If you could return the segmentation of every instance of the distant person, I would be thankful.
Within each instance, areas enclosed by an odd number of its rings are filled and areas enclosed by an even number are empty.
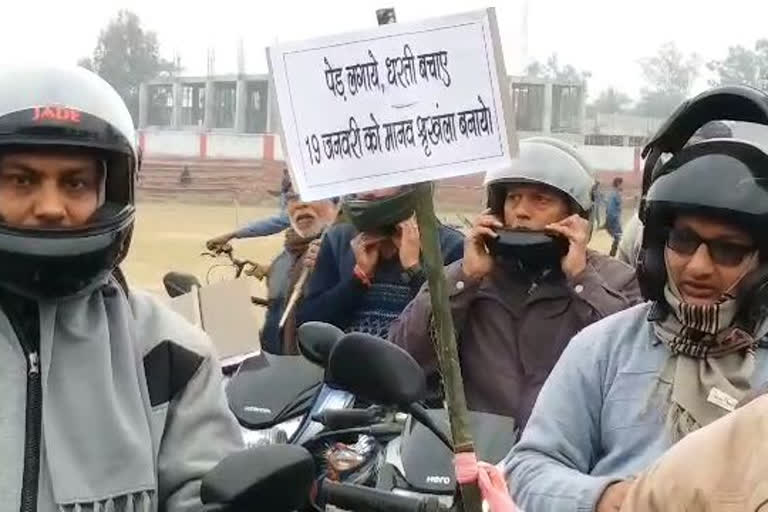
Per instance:
[[[343,213],[350,222],[334,226],[326,234],[321,245],[314,270],[298,314],[299,323],[313,320],[331,323],[348,332],[363,332],[386,338],[391,324],[415,296],[425,281],[421,258],[421,245],[414,210],[416,192],[413,187],[405,186],[377,190],[346,197],[342,200]],[[459,231],[440,225],[439,234],[444,263],[449,264],[461,258],[463,251],[463,237]]]
[[[283,170],[283,174],[280,191],[276,193],[279,197],[279,213],[266,218],[253,221],[237,230],[217,236],[207,241],[206,245],[209,250],[214,250],[226,244],[233,239],[242,239],[263,237],[279,233],[290,227],[291,223],[286,208],[286,195],[292,187],[290,176],[287,168]],[[275,195],[271,190],[271,194]]]
[[[621,218],[622,214],[622,192],[623,178],[617,177],[613,179],[612,188],[607,198],[606,215],[605,225],[606,229],[613,239],[612,245],[609,254],[611,257],[615,257],[622,234]]]
[[[179,183],[184,186],[188,185],[192,183],[192,178],[191,173],[188,167],[185,164],[179,178]]]
[[[267,276],[268,304],[264,325],[260,334],[262,347],[268,352],[275,354],[297,354],[295,309],[287,316],[285,325],[281,328],[279,324],[283,316],[289,299],[303,270],[314,268],[323,231],[336,221],[338,214],[337,201],[329,199],[304,203],[290,188],[285,194],[287,211],[292,226],[285,231],[284,250],[271,262]]]

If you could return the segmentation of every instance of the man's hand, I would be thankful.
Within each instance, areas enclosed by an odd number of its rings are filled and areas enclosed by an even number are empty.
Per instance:
[[[313,269],[316,263],[317,257],[321,243],[321,239],[316,239],[311,242],[305,252],[303,259],[303,266],[311,270]]]
[[[206,242],[206,246],[208,250],[212,251],[216,251],[228,243],[234,237],[234,233],[228,233],[212,238]]]
[[[586,256],[589,239],[589,222],[581,216],[574,214],[559,222],[548,225],[546,229],[560,234],[566,237],[569,241],[569,248],[567,253],[561,261],[561,266],[564,273],[568,278],[574,278],[586,269],[587,256]]]
[[[374,275],[377,264],[379,260],[380,252],[380,243],[385,239],[378,235],[372,235],[364,233],[360,233],[352,239],[351,244],[357,265],[364,273],[370,277]]]
[[[622,481],[609,485],[605,490],[597,503],[596,512],[615,512],[620,510],[632,483],[631,481]]]
[[[486,242],[488,238],[495,238],[499,235],[495,234],[494,228],[502,228],[503,224],[500,220],[490,213],[490,208],[482,213],[475,221],[465,240],[464,255],[462,266],[464,274],[469,277],[477,279],[481,279],[490,273],[493,267],[493,258],[488,252]]]
[[[414,217],[408,219],[397,224],[400,237],[399,254],[399,258],[403,269],[409,269],[414,267],[419,264],[421,247],[418,225]]]

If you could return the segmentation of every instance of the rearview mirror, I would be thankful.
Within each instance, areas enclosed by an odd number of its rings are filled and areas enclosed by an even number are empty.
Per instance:
[[[163,283],[168,295],[172,298],[191,292],[194,287],[200,288],[201,284],[197,278],[194,275],[172,271],[165,274],[163,278]]]
[[[327,368],[330,354],[336,342],[344,336],[344,332],[334,325],[322,322],[313,321],[304,323],[299,327],[297,332],[299,351],[309,361],[323,368]]]
[[[422,400],[426,397],[426,380],[424,372],[416,361],[406,351],[386,340],[362,333],[350,333],[338,340],[330,355],[329,370],[335,385],[372,402],[387,405],[406,406]]]
[[[289,512],[300,508],[307,502],[315,477],[315,466],[312,456],[305,448],[295,445],[273,445],[254,448],[235,453],[224,459],[202,479],[201,499],[204,504],[224,506],[227,511],[252,510],[256,509],[277,512]]]

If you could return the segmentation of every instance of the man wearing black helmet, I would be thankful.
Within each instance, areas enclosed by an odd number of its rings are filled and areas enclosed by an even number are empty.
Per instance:
[[[78,68],[35,68],[0,72],[0,367],[1,404],[0,409],[0,493],[7,509],[27,511],[162,510],[177,512],[200,509],[200,478],[224,456],[242,446],[238,425],[226,406],[217,359],[206,336],[148,295],[129,289],[117,268],[128,252],[134,220],[134,184],[138,163],[132,119],[119,95],[96,75]]]
[[[421,253],[418,227],[414,217],[415,190],[410,187],[394,187],[346,197],[342,200],[342,211],[350,222],[338,225],[327,232],[321,245],[305,297],[298,311],[298,322],[321,321],[331,323],[349,332],[364,332],[386,338],[391,324],[415,295],[425,280],[421,265]],[[441,225],[439,232],[444,262],[449,263],[461,258],[464,237],[457,231]]]
[[[686,140],[701,123],[708,105],[718,105],[717,112],[732,112],[768,123],[768,98],[755,90],[716,89],[702,94],[677,112],[650,144],[641,217],[645,224],[638,276],[647,303],[616,314],[583,330],[571,341],[541,391],[522,439],[504,462],[516,502],[528,512],[558,510],[619,511],[633,480],[679,439],[727,414],[752,388],[768,380],[767,323],[765,313],[768,242],[764,227],[768,221],[768,154],[748,142],[731,139],[712,139],[685,146]],[[672,153],[671,159],[655,165],[663,153]]]
[[[618,254],[616,255],[618,259],[632,266],[636,266],[641,247],[643,226],[637,214],[634,214],[624,227],[621,239],[618,245]],[[729,125],[721,121],[711,121],[706,124],[697,131],[687,143],[691,144],[714,138],[730,138],[734,135]]]

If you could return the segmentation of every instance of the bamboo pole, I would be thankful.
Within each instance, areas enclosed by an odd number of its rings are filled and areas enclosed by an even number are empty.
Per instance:
[[[417,185],[419,195],[416,208],[416,213],[422,248],[422,256],[431,298],[437,352],[454,446],[454,453],[470,452],[475,450],[470,430],[468,413],[452,317],[443,267],[438,228],[439,224],[435,214],[431,182]],[[482,512],[482,501],[477,482],[460,486],[463,508],[463,512]]]

